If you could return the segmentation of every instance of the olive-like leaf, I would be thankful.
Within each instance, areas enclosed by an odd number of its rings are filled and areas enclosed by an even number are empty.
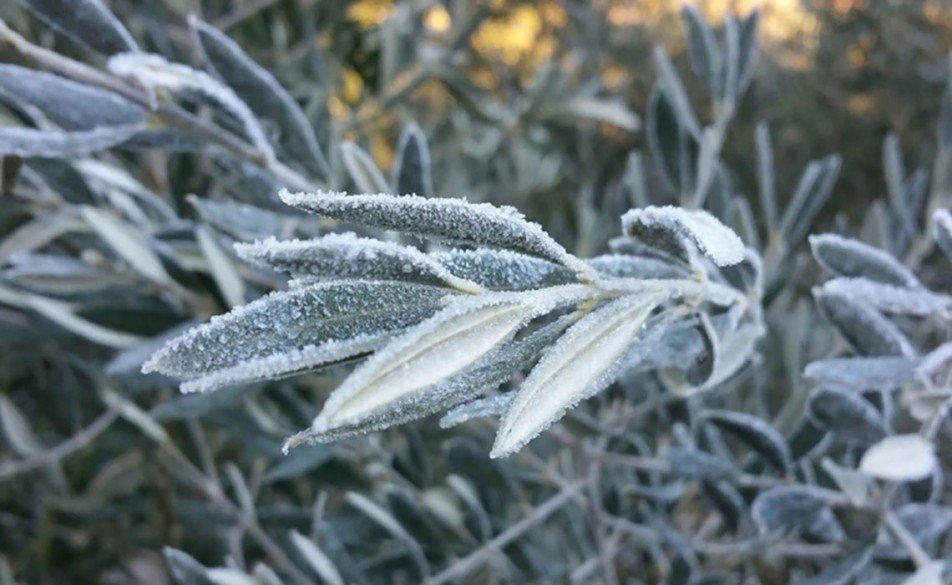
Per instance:
[[[856,302],[850,297],[825,291],[816,287],[813,292],[818,305],[830,321],[857,352],[866,356],[901,356],[912,357],[916,355],[916,351],[909,340],[898,327],[873,308]]]

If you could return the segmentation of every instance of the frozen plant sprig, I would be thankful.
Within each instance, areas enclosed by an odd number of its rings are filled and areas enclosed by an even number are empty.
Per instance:
[[[627,239],[638,244],[589,264],[573,255],[514,209],[453,199],[384,195],[351,195],[335,192],[281,193],[284,202],[335,219],[374,228],[385,228],[470,248],[428,253],[413,247],[346,234],[331,234],[312,240],[283,242],[273,239],[235,246],[243,259],[295,276],[288,291],[278,291],[202,325],[169,342],[143,368],[182,378],[184,391],[206,391],[232,384],[286,376],[367,357],[329,397],[311,427],[286,441],[285,449],[387,427],[473,402],[480,403],[519,372],[528,371],[525,383],[498,400],[503,421],[491,457],[511,455],[564,415],[569,408],[609,387],[624,372],[667,343],[683,343],[683,321],[701,323],[688,331],[702,337],[701,368],[686,362],[684,376],[693,392],[710,388],[739,370],[754,352],[754,342],[763,329],[754,301],[761,291],[736,289],[721,269],[744,263],[757,273],[760,264],[735,233],[705,211],[650,207],[629,211],[622,220]],[[660,274],[643,260],[668,254],[685,268]],[[714,328],[706,313],[731,314],[726,327]]]

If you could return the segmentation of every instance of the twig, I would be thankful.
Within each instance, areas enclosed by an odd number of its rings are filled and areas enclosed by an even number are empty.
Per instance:
[[[559,492],[548,500],[534,509],[531,513],[467,556],[461,559],[437,575],[426,581],[427,585],[439,585],[453,579],[462,577],[481,564],[494,552],[515,540],[527,531],[561,508],[564,504],[575,497],[585,486],[585,481],[577,481],[565,487]]]

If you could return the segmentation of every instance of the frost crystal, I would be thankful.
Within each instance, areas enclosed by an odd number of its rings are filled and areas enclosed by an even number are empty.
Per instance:
[[[727,266],[739,263],[743,260],[746,252],[743,242],[733,231],[708,212],[701,210],[686,210],[670,206],[663,207],[649,207],[631,210],[622,216],[623,229],[626,234],[638,237],[649,243],[656,239],[687,238],[694,242],[699,250],[719,266]]]

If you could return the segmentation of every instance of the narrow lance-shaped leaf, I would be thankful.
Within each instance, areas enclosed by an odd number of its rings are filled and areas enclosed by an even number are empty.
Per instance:
[[[401,524],[388,512],[371,500],[355,492],[347,492],[346,497],[347,502],[384,529],[393,537],[404,545],[424,578],[430,573],[429,566],[422,548],[419,544]]]
[[[310,539],[293,529],[289,534],[292,543],[311,568],[329,585],[344,585],[344,581],[339,572],[333,563],[321,549]]]
[[[613,381],[628,350],[635,341],[647,319],[664,297],[658,292],[618,299],[595,311],[578,322],[549,350],[523,383],[501,423],[490,457],[495,458],[509,456],[561,417],[568,408],[604,389]]]
[[[561,305],[578,302],[592,293],[585,285],[568,285],[529,293],[489,293],[461,299],[392,342],[353,372],[349,378],[331,394],[311,428],[313,432],[320,432],[369,419],[397,401],[409,398],[454,377],[511,337],[531,319],[546,313]]]
[[[240,46],[215,27],[192,17],[190,24],[208,65],[260,116],[274,121],[280,130],[279,142],[295,160],[305,165],[309,170],[323,176],[328,172],[327,161],[318,143],[311,124],[298,104],[269,71],[257,64],[242,50]]]
[[[700,137],[701,129],[682,83],[670,58],[665,50],[661,47],[655,47],[653,53],[654,64],[660,79],[661,84],[667,96],[671,98],[679,121],[694,137]]]
[[[797,187],[794,198],[783,215],[781,230],[789,244],[799,243],[807,234],[814,220],[831,195],[834,186],[842,166],[842,156],[835,154],[810,164]],[[814,168],[816,173],[811,173]]]
[[[916,481],[930,476],[938,465],[933,445],[923,437],[917,434],[889,436],[871,447],[864,453],[859,466],[859,470],[874,477],[885,480],[898,481]]]
[[[440,286],[447,286],[471,293],[481,292],[482,288],[474,282],[455,276],[438,261],[414,248],[368,238],[359,238],[351,233],[328,235],[318,239],[279,241],[273,238],[251,244],[239,243],[234,246],[240,257],[254,264],[275,269],[306,281],[342,279],[407,281]]]
[[[668,186],[679,191],[684,190],[689,181],[682,175],[680,162],[683,157],[682,152],[692,147],[691,139],[679,120],[673,104],[659,85],[655,85],[650,95],[646,123],[646,134],[653,160]]]
[[[710,411],[704,414],[706,420],[714,424],[719,428],[732,434],[774,466],[785,472],[791,464],[791,457],[788,446],[783,436],[772,426],[762,419],[744,413],[725,411]]]
[[[370,155],[355,143],[351,142],[343,142],[340,146],[342,158],[348,173],[360,191],[367,193],[390,193],[392,189]]]
[[[919,281],[911,271],[887,253],[874,247],[854,239],[845,238],[834,234],[823,234],[810,237],[809,241],[814,258],[829,272],[838,276],[866,278],[870,280],[901,286],[914,287],[919,286]]]
[[[246,299],[245,285],[232,258],[222,248],[212,232],[207,226],[201,225],[196,230],[196,238],[208,264],[209,271],[216,283],[220,292],[230,307],[234,307],[244,304]]]
[[[688,37],[692,63],[696,73],[705,84],[712,94],[717,94],[720,87],[719,73],[722,66],[722,57],[713,32],[696,7],[686,3],[681,10],[682,18],[688,29]]]
[[[627,234],[636,236],[651,244],[653,238],[666,239],[683,237],[692,240],[699,250],[719,266],[727,266],[743,261],[746,251],[744,244],[736,234],[710,214],[702,210],[686,210],[670,206],[629,210],[622,218],[623,231]]]
[[[449,251],[431,253],[430,256],[458,278],[474,282],[490,290],[527,290],[572,283],[576,281],[575,274],[565,266],[531,256],[505,250],[481,248],[473,250],[454,249]]]
[[[100,0],[16,0],[20,4],[43,21],[57,30],[77,41],[86,45],[101,53],[108,55],[121,52],[132,52],[140,50],[128,31]]]
[[[426,138],[421,129],[416,124],[412,123],[405,127],[400,137],[397,148],[398,156],[393,168],[391,184],[395,187],[397,194],[414,194],[426,197],[433,196],[433,190],[430,153]]]
[[[915,210],[911,206],[905,184],[906,177],[902,157],[901,149],[898,138],[895,134],[890,133],[883,142],[882,151],[883,165],[886,182],[888,199],[891,207],[900,221],[901,228],[910,236],[918,233],[915,217]]]
[[[724,43],[724,65],[721,72],[723,79],[720,97],[733,108],[736,104],[739,90],[740,60],[740,50],[739,27],[735,16],[729,12],[725,17],[723,29]]]
[[[857,352],[867,356],[916,356],[916,351],[909,340],[898,327],[873,308],[859,304],[849,297],[814,288],[814,296],[820,308],[830,321]]]
[[[486,203],[476,204],[459,199],[425,198],[417,196],[365,195],[349,195],[340,192],[292,193],[285,190],[279,194],[287,204],[341,220],[369,226],[391,229],[452,242],[510,249],[545,258],[567,266],[578,272],[588,274],[591,270],[585,263],[570,254],[537,225],[528,221],[512,207],[497,207]]]
[[[757,36],[762,10],[758,5],[742,23],[740,28],[738,53],[739,63],[739,80],[738,95],[742,95],[751,81],[758,54]]]
[[[283,376],[369,352],[377,348],[399,330],[422,320],[436,311],[442,298],[447,294],[446,289],[408,283],[372,282],[321,283],[290,291],[273,293],[222,315],[170,342],[142,367],[144,372],[156,371],[191,381],[183,385],[183,390],[209,390],[230,384]]]
[[[319,424],[288,439],[285,444],[285,450],[306,443],[325,442],[386,428],[423,417],[471,401],[476,397],[493,391],[517,373],[529,367],[536,362],[540,354],[553,343],[574,319],[570,314],[544,326],[523,338],[499,345],[463,370],[425,389],[400,398],[353,422],[330,428]]]
[[[205,73],[183,64],[170,62],[160,55],[148,53],[121,53],[110,58],[107,64],[110,71],[117,75],[134,80],[144,87],[152,89],[161,88],[176,92],[189,91],[194,92],[211,100],[237,119],[247,136],[253,144],[267,160],[274,160],[274,153],[256,116],[245,102],[230,88]]]
[[[83,206],[80,211],[83,217],[92,229],[122,258],[126,260],[133,269],[155,282],[170,284],[174,282],[168,274],[158,256],[152,248],[149,241],[133,227],[107,212],[95,207]]]
[[[145,126],[145,117],[141,108],[113,93],[50,74],[7,64],[0,64],[0,95],[20,103],[27,104],[40,110],[46,117],[65,131],[60,131],[11,126],[0,127],[0,156],[12,155],[22,157],[56,157],[81,156],[116,145],[126,140]]]
[[[751,513],[760,530],[765,533],[781,530],[787,530],[808,527],[827,507],[827,501],[822,492],[817,488],[805,485],[792,485],[772,488],[758,495],[751,507]]]
[[[849,298],[856,303],[870,307],[885,313],[921,316],[929,316],[952,308],[952,297],[932,292],[923,287],[909,288],[874,281],[863,278],[836,278],[823,284],[821,289],[824,293],[838,295]]]
[[[778,221],[776,195],[776,184],[773,155],[769,128],[765,122],[759,122],[756,128],[757,166],[757,176],[761,205],[768,230],[771,234],[776,230]]]
[[[888,433],[883,418],[873,405],[856,393],[830,388],[821,388],[810,397],[809,410],[812,417],[824,427],[830,430],[841,440],[851,443],[864,445],[873,443],[883,438]]]

